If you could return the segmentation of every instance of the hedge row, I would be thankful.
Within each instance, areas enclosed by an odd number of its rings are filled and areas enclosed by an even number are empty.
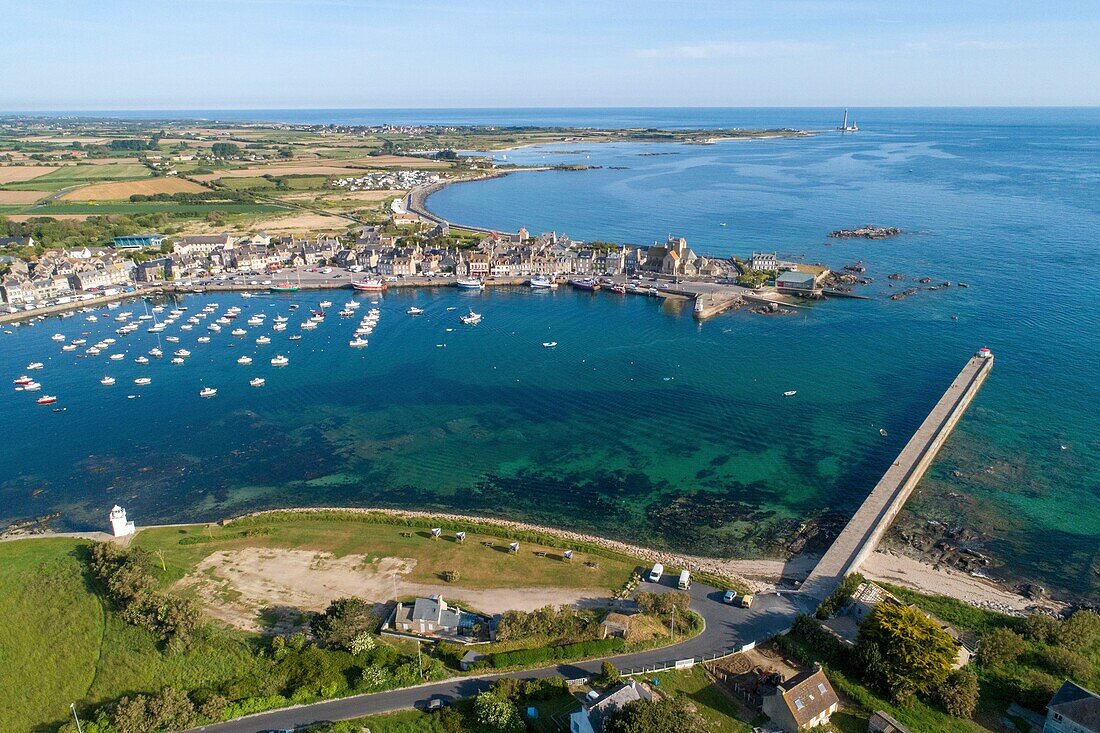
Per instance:
[[[200,535],[192,535],[181,538],[178,542],[179,545],[191,545],[224,541],[234,539],[262,536],[274,534],[275,530],[270,527],[257,527],[216,536]]]
[[[487,660],[493,668],[504,668],[516,666],[528,666],[547,661],[561,661],[602,656],[623,651],[626,642],[620,638],[609,638],[548,647],[540,647],[501,652],[490,655]]]

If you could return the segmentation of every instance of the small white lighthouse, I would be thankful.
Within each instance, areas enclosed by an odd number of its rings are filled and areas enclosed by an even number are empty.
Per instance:
[[[119,537],[134,534],[136,530],[135,523],[127,520],[126,510],[116,504],[111,510],[109,516],[114,537]]]

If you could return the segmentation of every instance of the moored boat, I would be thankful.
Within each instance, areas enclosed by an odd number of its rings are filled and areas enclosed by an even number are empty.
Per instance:
[[[594,291],[600,289],[600,284],[595,280],[591,278],[578,278],[570,281],[570,284],[574,289]]]
[[[249,381],[250,386],[255,387],[260,387],[264,385],[266,381],[263,377],[256,377]]]
[[[278,355],[271,359],[270,362],[272,366],[285,366],[289,363],[289,359],[282,355]]]
[[[386,286],[385,282],[377,278],[370,278],[360,281],[354,281],[350,284],[356,291],[377,292],[385,291]]]
[[[133,379],[135,385],[143,386],[151,384],[151,378],[147,377],[141,377]]]
[[[557,283],[550,278],[545,276],[533,276],[529,283],[530,287],[534,289],[552,289],[557,288]]]
[[[38,370],[43,369],[44,365],[42,362],[31,362],[27,367],[28,370]]]
[[[100,384],[106,386],[113,386],[116,382],[116,378],[109,376],[105,376],[100,380]]]
[[[484,283],[479,279],[466,277],[468,278],[460,278],[455,281],[456,288],[468,290],[482,290],[484,287]]]
[[[43,395],[36,400],[36,404],[45,405],[56,403],[58,399],[56,396],[50,395]]]
[[[241,365],[250,365],[253,363],[253,359],[248,356],[242,356],[237,359],[237,363]]]
[[[481,322],[482,318],[482,315],[471,310],[469,313],[460,317],[461,323],[469,325],[475,325]]]
[[[409,315],[421,315],[424,313],[424,309],[414,306],[407,309],[406,313]]]
[[[202,398],[209,398],[215,396],[217,393],[217,388],[205,387],[200,390],[199,395]]]

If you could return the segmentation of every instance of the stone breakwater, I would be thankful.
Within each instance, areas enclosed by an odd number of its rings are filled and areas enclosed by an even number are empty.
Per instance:
[[[660,563],[668,567],[682,567],[694,572],[703,572],[727,581],[734,586],[761,591],[774,589],[774,584],[748,580],[734,570],[734,561],[730,561],[661,551],[593,535],[512,520],[482,517],[461,514],[378,508],[317,507],[313,508],[274,509],[247,514],[237,518],[224,520],[223,524],[228,525],[241,519],[280,514],[297,514],[302,515],[339,513],[344,514],[381,515],[398,518],[474,524],[514,531],[537,533],[562,541],[583,543],[638,558],[650,564]]]

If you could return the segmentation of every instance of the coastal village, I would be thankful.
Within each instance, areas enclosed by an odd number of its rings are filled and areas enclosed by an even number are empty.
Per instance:
[[[706,257],[695,252],[685,239],[673,236],[647,247],[581,242],[552,232],[534,235],[523,229],[515,233],[484,232],[469,244],[453,245],[448,223],[428,224],[401,209],[393,213],[393,226],[360,226],[352,237],[328,234],[306,237],[265,233],[165,236],[155,233],[119,236],[105,246],[87,246],[19,256],[4,253],[35,251],[34,237],[0,237],[0,300],[10,312],[28,312],[102,296],[113,296],[156,285],[262,287],[288,268],[303,268],[326,275],[341,271],[324,282],[329,288],[348,284],[352,277],[383,277],[388,284],[436,284],[447,278],[475,278],[483,284],[516,284],[536,277],[563,283],[580,279],[592,289],[606,287],[615,291],[691,295],[690,283],[738,286],[737,295],[747,292],[817,298],[830,291],[842,295],[859,279],[846,273],[835,274],[825,266],[779,259],[775,252],[755,252],[747,259]],[[319,285],[317,277],[307,277],[302,286]],[[356,179],[350,186],[367,186],[371,183]]]

